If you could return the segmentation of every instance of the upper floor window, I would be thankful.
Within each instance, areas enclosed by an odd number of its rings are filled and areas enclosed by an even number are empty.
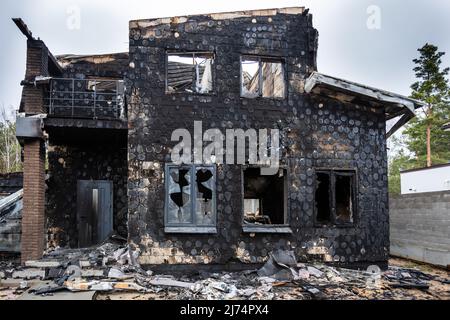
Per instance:
[[[284,64],[281,58],[275,58],[252,56],[241,56],[241,96],[248,98],[264,97],[267,98],[285,98],[285,83]]]
[[[213,75],[214,53],[210,52],[190,52],[186,53],[174,52],[173,53],[167,52],[166,85],[166,92],[169,93],[183,92],[205,94],[213,92]]]

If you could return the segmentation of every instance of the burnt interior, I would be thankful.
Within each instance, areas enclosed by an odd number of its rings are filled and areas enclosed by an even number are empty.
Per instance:
[[[335,190],[336,213],[336,223],[353,223],[353,176],[349,175],[344,175],[336,174],[335,177]]]
[[[316,173],[315,206],[316,218],[316,223],[320,225],[328,225],[333,223],[338,224],[351,224],[354,220],[354,191],[355,185],[354,178],[355,176],[353,171],[344,172],[326,171]]]
[[[166,87],[166,92],[170,93],[181,92],[185,92],[205,94],[213,91],[213,84],[212,67],[214,63],[214,54],[211,52],[197,52],[183,53],[180,52],[176,53],[167,53]]]
[[[331,222],[330,190],[331,184],[330,175],[326,173],[316,173],[316,190],[315,195],[316,215],[316,219],[318,223],[322,224],[326,224]]]
[[[261,175],[261,168],[246,168],[243,173],[244,185],[244,223],[268,225],[278,225],[285,224],[285,196],[286,192],[285,188],[286,170],[280,169],[278,173],[274,175]]]

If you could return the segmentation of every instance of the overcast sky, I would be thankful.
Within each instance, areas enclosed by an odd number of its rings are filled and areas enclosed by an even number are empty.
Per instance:
[[[1,2],[0,19],[0,38],[1,48],[0,71],[0,103],[17,109],[20,101],[21,88],[19,84],[24,77],[25,67],[26,39],[11,21],[12,17],[22,17],[36,37],[40,37],[55,55],[64,53],[81,54],[90,54],[128,51],[128,21],[135,19],[183,15],[201,13],[296,6],[306,6],[313,15],[314,26],[319,30],[319,45],[318,68],[320,72],[373,86],[406,95],[410,94],[409,87],[414,80],[412,59],[417,56],[417,49],[427,42],[437,45],[441,51],[449,52],[443,60],[445,66],[450,66],[450,1],[446,0],[290,0],[240,0],[200,1],[182,0],[156,1],[130,0],[125,1],[111,0],[5,0]],[[76,19],[78,11],[80,20]]]

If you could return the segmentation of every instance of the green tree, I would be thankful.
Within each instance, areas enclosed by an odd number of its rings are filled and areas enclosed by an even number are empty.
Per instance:
[[[401,150],[389,160],[389,177],[388,175],[389,192],[392,194],[401,194],[400,171],[405,170],[415,167],[415,163],[414,159],[409,156],[405,154],[403,150]]]
[[[420,54],[419,58],[412,60],[415,64],[414,70],[417,81],[411,86],[412,92],[411,97],[426,102],[426,106],[417,112],[417,116],[406,125],[403,133],[403,140],[395,136],[391,138],[390,143],[393,147],[389,159],[389,193],[400,194],[400,171],[404,170],[429,166],[440,163],[447,163],[450,159],[450,133],[443,130],[442,126],[450,121],[450,89],[447,77],[449,73],[449,68],[441,68],[443,52],[439,52],[437,46],[427,44],[417,50]]]
[[[0,105],[0,173],[7,173],[20,171],[22,170],[21,155],[21,148],[16,138],[15,122],[10,119],[7,114],[6,108],[2,105]]]
[[[417,81],[410,87],[413,91],[411,97],[423,101],[426,105],[417,116],[407,125],[404,133],[407,138],[407,145],[409,150],[416,155],[417,166],[430,166],[434,163],[440,163],[447,162],[450,158],[450,152],[449,148],[450,140],[450,133],[443,130],[442,127],[446,122],[450,121],[450,89],[447,78],[450,68],[441,69],[442,57],[445,53],[438,51],[438,47],[427,43],[422,48],[418,49],[420,54],[419,58],[414,59],[415,66],[414,70]]]

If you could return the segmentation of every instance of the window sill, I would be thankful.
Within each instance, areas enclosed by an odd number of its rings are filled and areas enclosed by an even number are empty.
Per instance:
[[[172,92],[165,90],[165,95],[169,95],[167,96],[174,95],[184,95],[189,96],[187,95],[203,97],[204,96],[215,97],[217,96],[217,92],[215,91],[206,93],[194,92],[188,92],[184,91],[180,92]]]
[[[272,97],[254,96],[255,97],[249,96],[245,96],[241,95],[240,98],[242,99],[257,100],[278,101],[282,101],[286,100],[286,97]]]
[[[356,226],[356,225],[352,223],[353,224],[315,224],[315,228],[355,228]]]
[[[217,228],[215,227],[165,227],[164,230],[165,233],[169,233],[188,234],[217,234]]]
[[[285,234],[291,234],[293,233],[292,229],[288,226],[281,226],[283,225],[275,226],[262,226],[248,225],[244,225],[243,228],[243,232],[246,233],[264,233]]]

